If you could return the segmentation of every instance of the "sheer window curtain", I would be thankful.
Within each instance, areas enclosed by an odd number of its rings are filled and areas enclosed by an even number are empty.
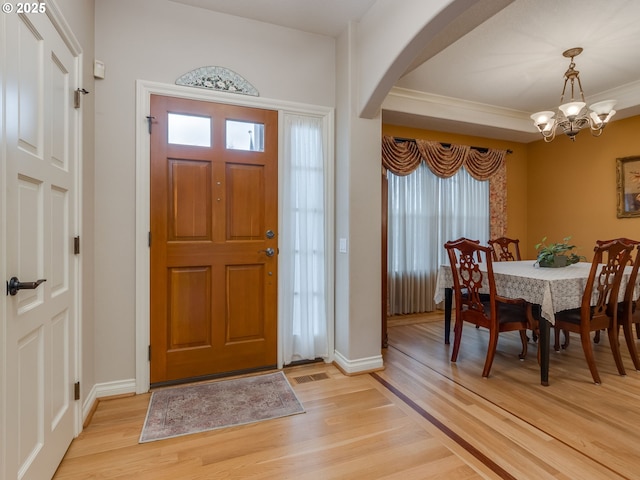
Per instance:
[[[489,238],[489,181],[477,181],[463,167],[452,177],[442,178],[433,174],[422,161],[417,170],[407,176],[398,176],[388,171],[388,306],[390,315],[426,312],[436,310],[433,298],[437,272],[440,265],[448,262],[443,245],[446,241],[464,237],[480,240],[484,244]]]
[[[323,122],[321,118],[286,113],[283,118],[284,126],[284,164],[282,170],[282,199],[279,266],[279,306],[283,323],[281,339],[284,365],[294,361],[329,357],[326,283],[326,255],[325,168],[326,154],[323,150]]]

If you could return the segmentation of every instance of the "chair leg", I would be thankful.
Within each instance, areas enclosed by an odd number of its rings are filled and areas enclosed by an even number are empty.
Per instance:
[[[598,344],[600,340],[600,330],[597,330],[594,335],[594,336],[593,340],[595,344]]]
[[[565,349],[569,347],[570,341],[570,332],[566,330],[562,331],[564,335],[564,343],[560,346],[560,335],[561,329],[558,328],[554,328],[554,339],[555,337],[554,346],[554,351],[560,351],[560,348]]]
[[[608,328],[608,332],[609,340],[610,345],[619,374],[623,376],[627,374],[626,373],[623,363],[620,351],[619,338],[619,328],[617,327],[615,328]]]
[[[454,343],[452,352],[451,361],[455,363],[457,360],[458,355],[460,346],[463,327],[463,321],[459,319],[459,315],[456,315],[456,318],[454,328]]]
[[[640,359],[638,356],[638,352],[635,343],[635,339],[633,338],[632,325],[629,323],[623,323],[623,330],[627,346],[633,363],[636,370],[640,370]]]
[[[538,343],[539,335],[540,330],[539,329],[540,325],[538,320],[534,317],[533,310],[533,305],[528,302],[526,310],[526,314],[529,326],[532,332],[533,341],[537,343],[537,360],[540,365],[540,343]],[[526,350],[524,353],[526,354]]]
[[[581,341],[586,360],[593,378],[594,383],[599,385],[601,382],[599,374],[596,365],[591,344],[590,332],[581,332]]]
[[[640,323],[635,323],[636,329],[636,335],[639,340],[640,338]]]
[[[519,331],[522,344],[522,350],[520,354],[519,355],[519,359],[523,361],[526,357],[528,349],[528,338],[526,334],[526,330],[521,330]]]
[[[498,332],[493,330],[489,330],[489,340],[486,359],[482,375],[484,378],[488,377],[491,369],[497,347],[498,339]]]

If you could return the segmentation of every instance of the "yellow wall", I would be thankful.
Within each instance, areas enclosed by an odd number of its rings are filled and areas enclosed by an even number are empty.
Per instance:
[[[384,124],[382,128],[382,134],[398,137],[429,140],[441,142],[499,149],[510,149],[513,153],[507,155],[507,236],[520,239],[521,248],[523,255],[529,248],[528,242],[527,217],[527,144],[503,141],[472,136],[459,135],[412,128],[389,125]],[[489,239],[480,239],[483,244]]]
[[[527,221],[528,256],[535,256],[534,245],[547,235],[549,242],[561,241],[564,236],[572,236],[571,242],[578,246],[578,253],[591,260],[595,241],[619,237],[640,238],[640,218],[616,218],[617,191],[616,186],[616,158],[640,155],[640,115],[626,119],[615,121],[608,125],[601,136],[597,138],[582,130],[573,143],[564,135],[550,143],[536,141],[527,145],[528,170]]]
[[[536,252],[534,246],[546,235],[550,244],[571,235],[571,242],[578,246],[577,252],[591,260],[595,240],[622,237],[640,239],[640,217],[619,219],[616,215],[616,158],[640,155],[640,116],[615,121],[608,125],[601,137],[592,137],[588,131],[582,131],[573,143],[561,133],[552,143],[545,143],[541,140],[527,144],[388,125],[383,125],[382,134],[406,138],[419,138],[443,142],[501,149],[510,149],[514,152],[507,156],[507,236],[520,239],[522,258],[536,258]]]

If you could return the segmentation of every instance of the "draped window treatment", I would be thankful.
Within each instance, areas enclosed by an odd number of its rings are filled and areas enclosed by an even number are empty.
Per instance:
[[[279,265],[280,273],[279,306],[284,324],[282,339],[284,365],[294,361],[329,357],[328,328],[326,305],[326,259],[325,164],[326,155],[323,149],[323,126],[321,118],[286,113],[284,117],[284,164],[282,170],[283,183]]]
[[[387,271],[388,315],[434,311],[433,295],[438,267],[446,261],[443,245],[446,241],[464,236],[485,242],[490,238],[504,235],[506,231],[506,183],[505,150],[488,150],[484,152],[462,145],[443,146],[438,142],[420,140],[398,143],[391,137],[383,137],[382,162],[388,173],[388,260]]]

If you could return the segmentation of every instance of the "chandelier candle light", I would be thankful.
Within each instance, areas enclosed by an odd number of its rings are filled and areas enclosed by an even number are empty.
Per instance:
[[[563,51],[563,56],[570,59],[570,65],[564,76],[564,85],[557,113],[552,111],[542,111],[531,115],[535,125],[544,138],[545,142],[551,142],[555,137],[556,130],[559,126],[568,137],[573,141],[581,129],[588,126],[593,136],[600,136],[604,128],[616,112],[613,108],[616,104],[616,100],[608,100],[595,103],[586,108],[586,104],[579,75],[579,71],[575,70],[574,57],[580,54],[584,49],[578,47]],[[571,102],[563,103],[568,81],[571,88]],[[574,84],[577,79],[581,102],[574,100]]]

